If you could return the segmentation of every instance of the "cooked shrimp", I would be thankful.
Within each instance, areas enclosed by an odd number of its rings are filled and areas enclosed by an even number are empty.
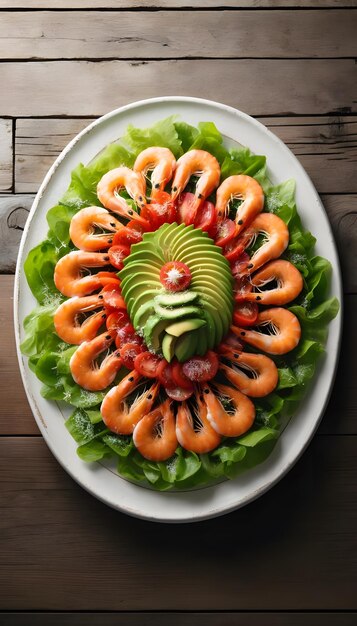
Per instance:
[[[221,440],[221,436],[213,429],[207,417],[207,408],[204,402],[200,391],[196,391],[195,395],[197,407],[195,409],[195,421],[193,417],[190,409],[186,402],[181,402],[177,410],[176,423],[176,434],[178,441],[183,448],[195,452],[199,454],[208,452],[216,448],[219,444]]]
[[[109,264],[109,257],[104,253],[89,252],[81,251],[73,251],[61,258],[55,266],[54,275],[54,281],[57,288],[62,294],[68,297],[77,296],[85,296],[102,287],[101,277],[97,274],[82,276],[86,269],[92,267],[102,267]],[[113,279],[117,275],[113,272]]]
[[[103,307],[103,301],[97,294],[84,297],[74,297],[67,300],[59,306],[54,315],[54,325],[58,336],[67,343],[72,344],[80,344],[86,341],[92,340],[96,335],[98,330],[103,323],[106,316]],[[101,310],[87,317],[81,324],[80,316],[96,309]]]
[[[177,447],[178,443],[175,430],[175,417],[171,405],[171,401],[168,399],[150,413],[142,417],[135,427],[133,433],[133,441],[135,446],[142,455],[147,459],[153,461],[163,461],[171,457],[174,453]]]
[[[234,437],[239,436],[246,432],[253,424],[255,417],[255,408],[253,402],[245,395],[238,390],[222,384],[215,384],[218,393],[214,393],[208,385],[204,387],[204,392],[203,396],[207,409],[207,417],[211,425],[217,433],[229,437]],[[221,400],[229,402],[232,408],[225,409]]]
[[[249,225],[257,214],[262,211],[264,204],[264,196],[263,191],[259,183],[253,178],[243,174],[231,176],[224,180],[217,190],[216,197],[216,209],[219,217],[229,214],[229,203],[234,199],[244,200],[237,210],[235,220],[237,224],[237,234]]]
[[[90,251],[97,251],[101,249],[109,248],[112,243],[113,238],[113,234],[124,226],[117,220],[104,208],[96,206],[90,206],[79,210],[73,217],[70,224],[69,235],[74,245],[81,250]],[[100,228],[102,232],[98,233],[95,232],[96,227]],[[106,234],[104,230],[110,231]]]
[[[226,358],[231,362],[231,366],[220,363],[220,369],[231,383],[243,393],[251,397],[264,397],[273,391],[278,383],[278,370],[273,360],[266,356],[261,354],[255,354],[244,352],[238,353],[227,346],[223,355]]]
[[[173,199],[176,199],[184,190],[189,181],[190,177],[194,175],[199,177],[196,187],[195,194],[196,199],[192,204],[192,215],[189,216],[192,223],[201,204],[212,192],[219,185],[220,175],[220,167],[216,158],[209,153],[203,150],[190,150],[178,159],[172,185],[172,190],[171,194]]]
[[[146,195],[146,185],[144,177],[137,173],[127,167],[122,166],[109,171],[102,177],[97,186],[97,195],[101,203],[108,209],[130,220],[135,220],[146,225],[147,223],[137,212],[133,210],[123,197],[118,194],[118,190],[124,187],[130,196],[140,208],[144,206],[146,202],[145,193]]]
[[[259,349],[271,354],[284,354],[292,350],[298,345],[301,335],[301,328],[297,317],[291,312],[284,308],[279,307],[264,310],[259,314],[255,326],[265,328],[268,333],[255,330],[250,330],[233,326],[230,329],[247,343]]]
[[[151,192],[152,199],[157,191],[163,191],[167,183],[171,180],[176,164],[176,159],[169,148],[159,147],[149,147],[141,152],[136,159],[133,167],[134,171],[141,173],[145,177],[149,171],[152,171],[151,180],[152,191]]]
[[[251,256],[248,267],[249,274],[253,272],[269,261],[277,258],[282,254],[288,245],[289,241],[289,231],[287,226],[283,220],[273,213],[268,213],[264,212],[257,216],[250,225],[249,230],[252,234],[253,239],[260,234],[264,235],[265,240],[256,252]]]
[[[90,341],[85,342],[80,345],[70,359],[70,369],[73,377],[76,383],[85,389],[92,391],[96,391],[104,389],[113,381],[122,364],[120,357],[119,350],[107,355],[98,367],[96,361],[97,357],[108,349],[114,340],[115,332],[106,331],[106,332],[96,337]]]
[[[244,300],[256,301],[264,305],[283,305],[295,299],[299,294],[303,287],[303,279],[298,269],[288,261],[279,259],[279,260],[269,262],[265,265],[251,278],[251,282],[255,290],[244,295]],[[267,290],[261,290],[261,287],[268,285],[271,281],[278,284]]]
[[[150,411],[159,390],[159,383],[154,383],[149,389],[138,394],[133,403],[129,406],[126,400],[129,395],[134,392],[142,380],[142,376],[134,370],[122,379],[119,384],[110,390],[106,395],[101,406],[101,412],[103,420],[107,427],[112,431],[118,434],[131,434],[136,424]]]

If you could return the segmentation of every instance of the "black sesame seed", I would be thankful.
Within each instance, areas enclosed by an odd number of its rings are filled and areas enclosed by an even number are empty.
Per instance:
[[[110,226],[114,227],[117,225],[114,223],[110,223]]]
[[[251,269],[253,266],[253,264],[251,263],[247,265],[247,269]]]
[[[245,336],[246,332],[245,334],[245,331],[241,331],[240,335],[241,333],[241,336]]]
[[[111,339],[111,335],[106,335],[105,338],[106,340],[110,340]]]
[[[134,381],[134,377],[132,376],[131,377],[130,376],[128,380],[130,381],[128,382],[133,382]]]
[[[202,194],[198,194],[198,198],[201,199],[203,198],[203,195]]]
[[[239,220],[238,221],[238,225],[242,225],[243,224],[243,220],[241,219]]]
[[[159,183],[155,184],[154,188],[155,187],[157,189],[159,189],[160,185]]]
[[[99,299],[103,299],[103,295],[99,295],[98,297]]]
[[[176,192],[177,191],[177,187],[176,186],[172,188],[172,191]]]
[[[132,216],[133,214],[133,212],[130,208],[128,211],[128,214]]]

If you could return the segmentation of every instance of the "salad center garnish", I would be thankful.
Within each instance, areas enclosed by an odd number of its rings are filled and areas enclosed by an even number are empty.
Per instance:
[[[54,313],[53,324],[65,358],[52,351],[47,357],[51,370],[70,372],[53,385],[64,389],[60,398],[73,401],[72,386],[79,390],[78,408],[67,425],[76,434],[84,419],[93,437],[102,434],[90,458],[113,451],[120,456],[119,472],[133,478],[142,471],[151,483],[170,485],[170,469],[162,470],[163,461],[175,468],[176,482],[180,470],[186,481],[193,471],[209,477],[230,476],[229,468],[242,459],[251,443],[276,437],[272,423],[283,407],[285,390],[300,385],[310,350],[319,353],[313,338],[301,341],[301,306],[290,306],[301,294],[305,301],[314,300],[318,278],[312,269],[316,258],[306,256],[313,244],[311,234],[304,232],[293,208],[283,204],[280,215],[264,210],[264,189],[254,177],[235,170],[234,152],[218,161],[210,151],[192,147],[177,159],[168,147],[151,146],[137,153],[133,166],[129,168],[124,151],[113,167],[104,169],[96,180],[96,197],[91,186],[88,192],[92,202],[78,208],[78,198],[74,197],[64,255],[57,254],[53,277],[55,288],[65,297]],[[42,277],[49,274],[41,269],[41,257],[46,249],[43,245],[39,253],[30,253],[31,261],[40,266]],[[51,380],[41,372],[41,353],[32,364],[43,380]],[[252,173],[252,159],[263,159],[245,154],[246,168]],[[79,412],[86,406],[94,407],[86,418]],[[196,129],[186,126],[185,138]],[[207,132],[220,134],[208,123]],[[267,180],[261,163],[260,180]],[[291,262],[293,258],[307,260],[296,265]],[[295,241],[290,240],[289,221]],[[43,321],[36,328],[37,334],[44,325]],[[299,355],[303,362],[295,367]],[[290,202],[285,191],[284,202]]]

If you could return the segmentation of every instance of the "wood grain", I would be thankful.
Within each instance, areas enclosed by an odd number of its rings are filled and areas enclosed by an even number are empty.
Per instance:
[[[218,2],[215,0],[201,0],[195,3],[195,8],[203,9],[208,8],[219,10],[223,8],[248,8],[283,7],[316,8],[357,7],[357,0],[222,0]],[[6,9],[13,8],[36,9],[70,9],[77,8],[81,9],[90,8],[94,9],[103,8],[118,8],[118,0],[9,0],[0,0],[0,8]],[[154,9],[169,8],[192,8],[192,3],[190,4],[189,0],[120,0],[120,9],[152,8]]]
[[[76,613],[52,613],[46,612],[40,613],[36,612],[32,613],[27,612],[21,613],[0,613],[3,626],[63,626],[64,622],[68,626],[97,626],[100,618],[100,626],[117,626],[121,623],[130,626],[188,626],[226,626],[356,626],[356,613],[350,612],[339,612],[317,613],[301,612],[297,613],[285,612],[263,612],[263,613],[249,612],[224,612],[219,614],[204,612],[185,613],[171,612],[149,612],[132,613],[126,612],[104,613],[99,614],[86,612]]]
[[[285,142],[298,158],[312,179],[319,193],[357,193],[357,187],[357,118],[350,116],[331,115],[324,117],[277,117],[257,118]],[[87,119],[52,119],[20,119],[16,121],[15,156],[15,191],[19,193],[36,192],[45,175],[57,156],[72,138],[92,121]]]
[[[3,330],[2,348],[0,354],[0,396],[3,400],[0,404],[0,435],[33,435],[39,432],[32,414],[24,391],[18,366],[14,337],[12,308],[13,276],[0,276],[0,286],[2,297],[0,301],[0,323]],[[357,313],[357,295],[345,297],[344,335],[341,350],[341,359],[333,392],[319,431],[328,434],[357,434],[357,402],[355,390],[354,364],[357,351],[357,333],[354,332]],[[8,393],[9,389],[16,389],[16,402],[14,402],[13,395]]]
[[[13,182],[13,143],[12,120],[8,119],[0,119],[0,192],[6,192],[11,191]]]
[[[2,557],[0,576],[2,609],[55,610],[65,607],[69,610],[154,610],[222,611],[245,610],[350,610],[355,609],[356,570],[356,538],[357,508],[356,503],[357,437],[316,437],[298,463],[274,489],[250,505],[227,516],[189,526],[155,524],[128,517],[105,506],[82,489],[64,472],[40,438],[4,438],[0,439],[1,520],[0,544]]]
[[[0,64],[0,83],[9,87],[0,92],[0,116],[12,115],[16,117],[49,116],[98,115],[130,102],[155,96],[159,93],[163,95],[178,95],[199,96],[213,100],[219,100],[254,115],[327,114],[334,111],[353,112],[357,111],[357,67],[353,59],[275,60],[192,60],[170,61],[103,61],[99,63],[80,61],[13,62]],[[256,96],[264,93],[264,98]]]
[[[350,10],[300,11],[228,11],[218,13],[210,11],[175,12],[175,20],[171,11],[150,12],[100,11],[82,12],[61,12],[54,17],[51,11],[0,13],[0,57],[4,59],[62,59],[142,58],[235,57],[244,58],[323,58],[354,57],[356,52],[355,35],[357,28],[357,12],[352,15]],[[279,37],[272,37],[271,32],[279,32]]]
[[[0,197],[0,273],[14,273],[16,265],[18,250],[22,234],[34,196],[28,195],[12,195]]]

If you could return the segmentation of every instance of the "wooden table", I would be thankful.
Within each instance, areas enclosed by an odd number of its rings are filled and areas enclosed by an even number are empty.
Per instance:
[[[184,0],[51,0],[0,0],[0,225],[1,315],[0,392],[1,534],[0,623],[6,625],[167,625],[342,626],[356,624],[357,423],[355,378],[352,372],[356,354],[357,277],[355,270],[357,243],[357,81],[356,62],[357,2],[353,0],[230,0],[197,2],[191,11]],[[34,195],[47,169],[67,142],[92,119],[126,103],[148,97],[173,94],[199,96],[227,103],[257,117],[287,143],[311,176],[328,212],[340,251],[345,287],[345,330],[338,377],[326,415],[311,445],[292,471],[274,489],[246,508],[224,517],[194,525],[160,525],[132,519],[106,507],[85,492],[60,467],[43,442],[28,405],[18,371],[12,328],[13,275],[20,236]]]

